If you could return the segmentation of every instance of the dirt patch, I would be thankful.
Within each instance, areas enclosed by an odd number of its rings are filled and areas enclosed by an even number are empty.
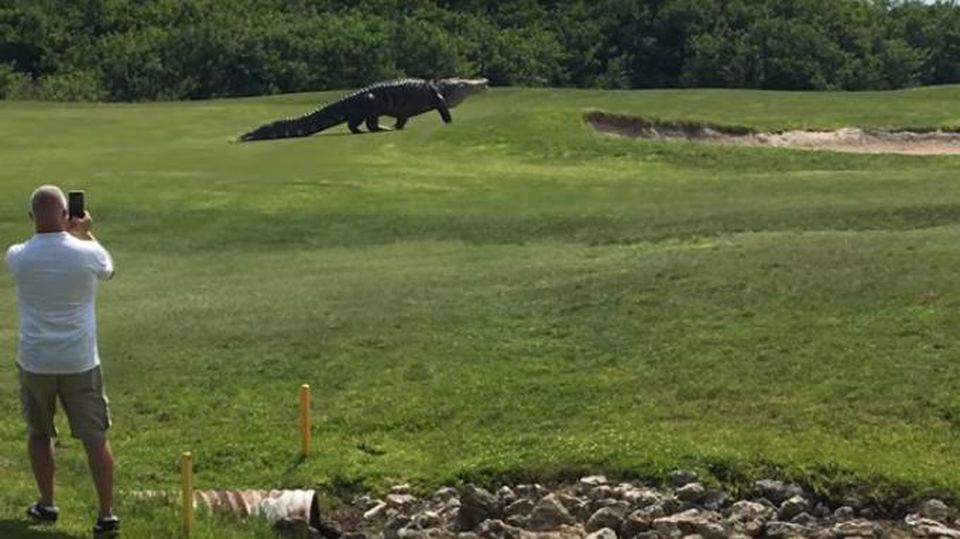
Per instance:
[[[960,154],[960,132],[942,129],[886,130],[847,128],[830,131],[810,131],[800,130],[761,132],[745,127],[693,122],[674,122],[654,120],[636,116],[622,115],[594,111],[584,114],[584,120],[597,131],[618,136],[655,140],[681,140],[704,143],[775,147],[862,153],[890,153],[927,155],[940,154]]]

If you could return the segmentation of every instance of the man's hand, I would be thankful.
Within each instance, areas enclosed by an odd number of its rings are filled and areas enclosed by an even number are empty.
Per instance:
[[[85,211],[83,218],[71,217],[67,223],[67,232],[82,240],[95,241],[95,239],[92,233],[92,218],[89,212]]]

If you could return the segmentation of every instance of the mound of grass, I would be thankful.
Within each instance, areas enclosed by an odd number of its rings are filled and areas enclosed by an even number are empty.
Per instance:
[[[199,488],[315,487],[341,497],[407,480],[424,489],[459,480],[560,479],[593,470],[653,479],[676,467],[692,467],[736,487],[766,473],[799,479],[827,494],[859,486],[869,495],[960,495],[960,368],[955,359],[960,288],[953,274],[960,261],[960,158],[843,154],[618,140],[596,134],[580,120],[583,109],[598,108],[673,120],[740,125],[760,129],[958,125],[960,88],[944,87],[890,93],[816,94],[722,91],[617,92],[499,89],[465,102],[447,127],[431,114],[413,119],[405,132],[351,136],[340,130],[304,139],[242,144],[228,141],[265,121],[305,111],[337,94],[166,104],[106,105],[0,104],[0,237],[6,245],[29,236],[25,199],[40,182],[85,189],[99,236],[114,254],[119,277],[102,288],[99,305],[101,348],[114,417],[120,511],[132,536],[172,537],[179,527],[175,507],[138,505],[127,492],[176,487],[178,454],[193,451]],[[14,366],[16,323],[13,290],[4,276],[0,342],[9,360],[0,367],[0,532],[6,537],[38,537],[19,517],[35,493],[25,453]],[[93,517],[93,491],[79,444],[65,438],[59,456],[58,493],[65,537],[84,535]],[[297,463],[297,387],[313,386],[315,455]],[[269,536],[268,529],[201,518],[202,536]]]

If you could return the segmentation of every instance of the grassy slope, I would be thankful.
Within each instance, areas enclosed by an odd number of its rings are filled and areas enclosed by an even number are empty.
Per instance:
[[[960,87],[889,93],[817,94],[728,91],[608,92],[500,89],[465,103],[447,127],[434,114],[414,119],[406,132],[348,137],[339,130],[303,140],[231,145],[227,139],[269,119],[302,112],[338,93],[207,102],[130,105],[61,105],[0,102],[0,244],[27,237],[24,201],[33,186],[49,181],[86,190],[101,238],[114,253],[120,276],[103,288],[100,301],[101,344],[115,419],[113,435],[121,491],[175,487],[179,451],[193,450],[201,488],[319,486],[340,494],[408,479],[425,488],[460,478],[547,477],[595,469],[651,477],[678,466],[695,467],[729,479],[778,470],[828,489],[849,480],[960,495],[960,368],[957,364],[960,158],[875,156],[625,141],[594,134],[578,120],[586,107],[763,128],[960,125]],[[19,523],[19,513],[34,494],[23,447],[13,362],[16,329],[13,293],[4,275],[0,301],[0,347],[10,359],[0,365],[0,529],[5,537],[45,536]],[[83,533],[92,515],[92,491],[78,443],[65,438],[58,484],[67,533]],[[134,536],[175,536],[176,514],[171,507],[140,507],[121,495],[121,509]],[[314,386],[316,455],[296,465],[296,389],[304,381]],[[222,536],[234,528],[203,518],[204,534]]]

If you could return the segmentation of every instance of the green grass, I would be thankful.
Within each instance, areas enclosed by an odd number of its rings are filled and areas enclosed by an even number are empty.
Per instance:
[[[828,494],[863,485],[865,494],[960,495],[960,366],[956,359],[960,321],[960,157],[866,155],[631,141],[595,134],[579,120],[583,110],[593,108],[671,120],[695,120],[768,129],[799,128],[960,126],[960,86],[887,93],[786,93],[735,91],[593,91],[496,89],[459,107],[448,127],[434,114],[413,119],[406,132],[348,137],[342,129],[305,139],[245,144],[229,143],[234,136],[277,117],[301,113],[340,93],[183,103],[88,105],[0,102],[0,239],[4,245],[29,237],[25,198],[41,182],[86,189],[98,235],[114,254],[119,276],[102,288],[99,304],[101,350],[113,412],[120,510],[130,537],[176,537],[177,508],[134,502],[127,492],[177,488],[179,452],[193,450],[200,488],[312,487],[334,497],[408,480],[423,490],[460,480],[557,479],[592,470],[652,479],[675,467],[691,467],[734,486],[768,473],[801,480]],[[47,537],[53,532],[27,528],[19,514],[34,497],[15,380],[16,311],[8,277],[0,281],[0,413],[0,536]],[[67,437],[59,455],[58,490],[64,537],[81,537],[92,522],[94,497],[80,446]],[[312,385],[315,454],[297,464],[297,387]],[[201,537],[271,536],[262,524],[228,524],[204,516]]]

